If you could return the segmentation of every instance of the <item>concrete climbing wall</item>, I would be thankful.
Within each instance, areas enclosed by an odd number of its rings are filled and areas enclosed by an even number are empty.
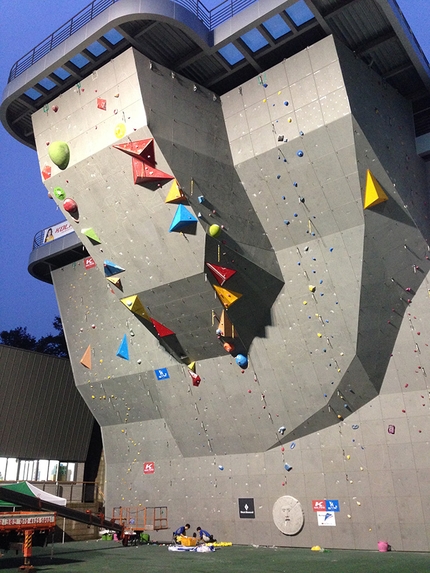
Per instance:
[[[428,491],[430,480],[429,431],[429,330],[428,190],[423,163],[415,155],[410,106],[343,48],[328,37],[219,99],[130,49],[33,117],[40,165],[48,190],[82,238],[91,257],[52,272],[68,343],[76,384],[101,425],[107,462],[106,509],[121,505],[167,505],[172,529],[185,521],[212,530],[217,538],[234,542],[302,546],[373,548],[385,537],[395,549],[429,550]],[[176,180],[182,190],[184,205],[196,222],[169,233],[179,204],[164,202]],[[302,505],[280,529],[273,523],[272,506],[282,496],[292,496]],[[388,200],[364,210],[367,170],[371,171]],[[67,142],[71,159],[64,170],[56,166],[48,152],[52,141]],[[114,146],[143,142],[153,141],[154,163],[150,146],[137,160]],[[314,501],[338,500],[337,510],[318,516]],[[228,337],[218,331],[223,311],[235,327]],[[253,499],[256,518],[247,519],[239,500]],[[67,212],[59,188],[77,204],[77,209]],[[216,277],[205,263],[236,272]],[[150,179],[151,168],[171,175],[174,179]],[[249,359],[247,369],[234,362],[238,351]],[[133,164],[137,173],[148,178],[134,185]],[[219,225],[219,234],[211,235],[211,225]],[[217,299],[214,287],[225,289]]]

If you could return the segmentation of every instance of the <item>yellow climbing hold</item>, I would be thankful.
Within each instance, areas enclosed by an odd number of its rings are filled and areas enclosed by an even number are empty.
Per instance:
[[[322,334],[321,333],[317,333],[317,335],[320,339],[322,336]]]
[[[382,188],[369,169],[368,168],[366,175],[366,183],[364,197],[364,209],[375,206],[380,203],[388,200],[388,197]]]
[[[308,304],[307,301],[303,301],[303,305],[307,305]]]
[[[124,137],[126,133],[126,126],[124,123],[120,123],[116,125],[115,130],[115,135],[117,139],[120,139]]]
[[[150,320],[150,317],[142,303],[137,295],[133,295],[133,296],[122,298],[121,301],[131,312],[146,319],[146,320]]]
[[[308,287],[310,292],[314,293],[316,291],[316,287],[313,285],[309,285],[309,287]]]
[[[242,294],[237,292],[231,291],[217,285],[212,285],[215,290],[223,305],[227,308],[241,298]]]
[[[195,362],[191,362],[188,366],[189,370],[190,370],[195,373],[196,371],[196,364]]]

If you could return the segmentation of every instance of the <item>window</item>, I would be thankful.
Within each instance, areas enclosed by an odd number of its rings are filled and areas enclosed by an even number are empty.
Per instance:
[[[309,21],[314,18],[313,14],[307,6],[303,0],[300,0],[294,4],[289,8],[288,7],[285,11],[290,17],[297,26],[299,26]]]
[[[253,29],[240,37],[248,47],[254,52],[255,52],[268,45],[268,41],[264,37],[257,29]]]
[[[89,63],[89,61],[86,57],[81,54],[77,54],[77,55],[70,59],[70,60],[74,65],[80,69],[84,67]]]
[[[218,51],[229,64],[233,65],[244,59],[244,55],[234,45],[230,43],[224,47],[219,50]]]
[[[285,35],[291,31],[290,27],[286,23],[282,17],[278,14],[277,14],[262,24],[266,29],[275,40]]]
[[[112,45],[115,45],[125,38],[116,30],[115,29],[111,29],[111,30],[106,33],[105,33],[103,37],[107,39]]]
[[[96,41],[86,48],[91,54],[97,57],[106,52],[106,48]]]

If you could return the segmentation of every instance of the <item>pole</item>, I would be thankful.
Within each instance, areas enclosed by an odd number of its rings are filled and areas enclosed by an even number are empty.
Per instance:
[[[35,569],[30,563],[30,559],[32,555],[32,542],[33,530],[25,530],[24,535],[23,553],[24,557],[24,564],[20,568],[21,570],[30,571]]]

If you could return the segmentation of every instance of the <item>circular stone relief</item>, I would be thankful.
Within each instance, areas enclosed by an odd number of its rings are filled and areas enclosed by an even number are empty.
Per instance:
[[[300,502],[292,496],[282,496],[274,503],[273,510],[273,520],[278,529],[283,533],[287,535],[294,535],[300,532],[304,523],[304,514]]]

